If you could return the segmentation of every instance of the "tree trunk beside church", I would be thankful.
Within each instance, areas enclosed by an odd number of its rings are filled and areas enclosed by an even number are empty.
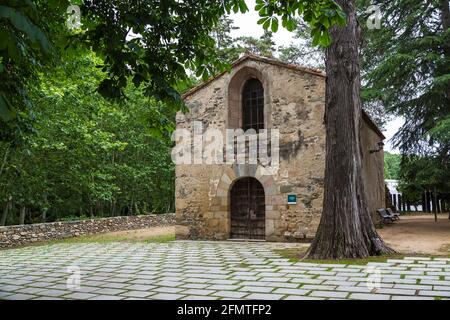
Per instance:
[[[317,259],[362,258],[371,255],[376,255],[395,252],[386,246],[378,234],[369,213],[364,189],[362,173],[362,150],[360,138],[361,122],[360,73],[358,52],[359,30],[356,18],[356,4],[354,0],[337,0],[348,16],[348,24],[344,27],[333,27],[330,31],[332,42],[331,46],[326,50],[326,68],[327,72],[326,93],[326,111],[325,115],[326,133],[326,166],[325,171],[323,212],[316,236],[307,254],[309,258]]]

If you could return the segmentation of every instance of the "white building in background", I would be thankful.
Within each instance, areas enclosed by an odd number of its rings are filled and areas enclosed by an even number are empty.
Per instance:
[[[400,180],[386,179],[385,182],[389,190],[391,197],[391,203],[395,206],[398,211],[401,211],[400,204],[402,200],[402,193],[397,189],[399,181]],[[411,205],[410,208],[411,211],[423,211],[422,209],[422,205],[416,205],[418,206]],[[432,205],[431,203],[430,206]]]
[[[401,195],[401,192],[398,191],[397,188],[399,180],[387,179],[385,181],[391,195]]]

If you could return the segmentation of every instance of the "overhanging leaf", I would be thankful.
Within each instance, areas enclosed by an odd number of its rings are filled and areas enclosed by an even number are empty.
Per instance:
[[[29,40],[33,43],[38,43],[44,53],[49,53],[51,47],[49,42],[46,36],[39,27],[34,24],[23,14],[17,10],[13,8],[1,5],[0,6],[0,18],[4,18],[8,19],[15,28],[23,32]]]

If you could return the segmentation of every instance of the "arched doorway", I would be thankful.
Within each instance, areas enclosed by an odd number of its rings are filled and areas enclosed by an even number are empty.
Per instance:
[[[251,177],[244,177],[235,182],[230,191],[230,213],[231,223],[230,238],[235,239],[265,239],[265,196],[264,189],[260,182],[256,179]]]

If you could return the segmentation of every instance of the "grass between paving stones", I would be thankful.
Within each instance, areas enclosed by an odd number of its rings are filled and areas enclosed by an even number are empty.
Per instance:
[[[60,241],[66,243],[89,243],[93,242],[96,243],[119,242],[129,242],[134,243],[138,242],[145,243],[164,243],[176,240],[175,239],[175,235],[173,234],[162,235],[145,237],[143,238],[138,238],[130,237],[126,235],[121,236],[105,234],[99,234],[97,235],[87,236],[83,236],[65,239]]]
[[[371,256],[366,258],[358,259],[342,259],[338,260],[330,259],[323,260],[309,259],[304,259],[306,249],[302,250],[297,248],[288,248],[284,249],[273,249],[276,253],[292,262],[303,262],[323,264],[338,264],[349,265],[347,264],[356,265],[365,265],[370,262],[387,262],[388,259],[402,259],[407,256],[408,257],[412,257],[416,256],[419,257],[442,258],[450,258],[450,255],[446,256],[436,256],[424,254],[395,254],[391,255]]]
[[[249,268],[250,266],[250,264],[245,263],[241,263],[239,264],[235,267],[242,268]]]
[[[140,243],[165,243],[170,242],[175,240],[175,234],[169,234],[139,238],[134,237],[126,235],[112,235],[107,233],[107,234],[88,235],[63,239],[52,240],[46,241],[42,241],[15,247],[14,248],[22,247],[37,246],[41,246],[57,244],[64,244],[87,243],[106,243],[117,242]],[[5,250],[11,248],[2,248]]]
[[[80,243],[93,242],[97,243],[116,242],[132,242],[155,243],[163,243],[173,241],[175,240],[175,234],[168,234],[156,236],[151,236],[143,238],[138,238],[130,237],[125,235],[121,236],[105,234],[98,234],[96,235],[88,236],[84,236],[72,238],[61,240],[61,242],[66,243]]]

